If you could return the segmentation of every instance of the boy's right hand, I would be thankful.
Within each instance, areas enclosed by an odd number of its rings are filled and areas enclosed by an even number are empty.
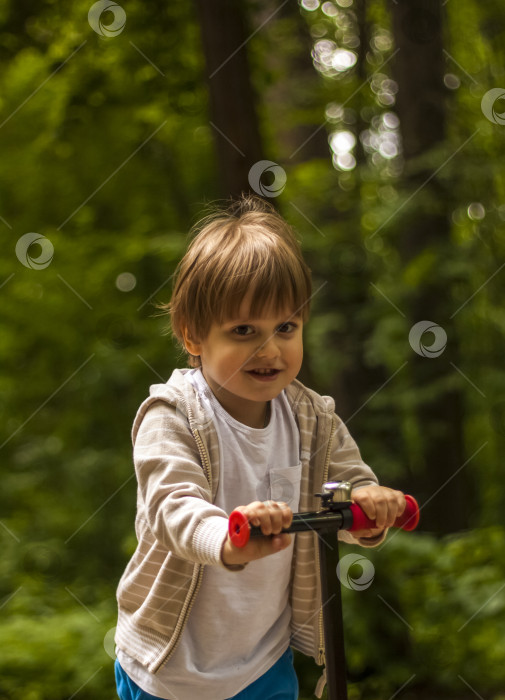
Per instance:
[[[228,534],[221,551],[221,558],[224,564],[230,566],[243,564],[278,552],[288,547],[291,542],[291,535],[284,533],[280,534],[282,529],[291,526],[293,514],[291,508],[283,502],[268,501],[264,502],[256,501],[244,506],[240,506],[235,509],[242,512],[246,517],[251,525],[260,526],[263,534],[270,537],[252,537],[244,547],[236,547],[232,542]]]

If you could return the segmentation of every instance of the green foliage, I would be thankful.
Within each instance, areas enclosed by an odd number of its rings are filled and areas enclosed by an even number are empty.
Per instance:
[[[59,610],[31,613],[32,601],[21,591],[11,600],[8,620],[2,624],[0,635],[3,652],[0,662],[0,698],[8,700],[48,700],[52,698],[67,698],[78,693],[80,698],[112,700],[115,695],[113,661],[110,655],[113,651],[109,631],[115,625],[115,612],[109,600],[90,609],[82,609],[69,593],[68,587],[60,593],[66,604],[58,604]]]
[[[348,662],[351,676],[364,678],[353,686],[351,697],[361,698],[390,697],[405,684],[411,697],[462,697],[470,685],[483,697],[498,697],[505,681],[504,659],[505,605],[503,547],[505,543],[505,529],[493,527],[449,537],[441,541],[425,535],[395,533],[376,551],[359,552],[375,566],[375,575],[372,585],[364,591],[343,589]]]

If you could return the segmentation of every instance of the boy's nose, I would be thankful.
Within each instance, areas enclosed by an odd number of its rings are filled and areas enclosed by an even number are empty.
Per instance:
[[[280,351],[278,345],[275,341],[274,337],[268,339],[257,348],[256,355],[259,358],[272,358],[280,356]]]

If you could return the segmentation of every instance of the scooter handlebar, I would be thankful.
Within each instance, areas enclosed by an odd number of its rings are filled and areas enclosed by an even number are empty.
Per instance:
[[[247,543],[251,535],[251,527],[246,516],[241,511],[235,510],[230,514],[228,530],[230,538],[233,544],[238,547],[244,547]],[[405,495],[406,505],[404,512],[396,520],[393,527],[402,529],[408,531],[412,531],[417,527],[420,517],[420,511],[417,502],[413,496],[409,495]],[[355,503],[350,503],[348,508],[352,515],[352,524],[344,528],[350,531],[354,531],[368,529],[376,529],[376,521],[367,517],[359,505]],[[259,528],[253,527],[252,534],[257,535],[261,535]],[[282,532],[290,533],[290,528],[285,528]],[[309,529],[315,529],[313,521],[312,524]]]

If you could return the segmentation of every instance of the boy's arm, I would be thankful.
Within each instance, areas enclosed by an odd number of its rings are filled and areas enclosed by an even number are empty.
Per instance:
[[[363,509],[368,517],[374,519],[378,518],[378,528],[374,530],[358,531],[351,533],[347,531],[339,531],[339,538],[349,543],[358,543],[362,546],[369,547],[378,545],[385,539],[388,527],[392,525],[397,515],[401,515],[405,507],[405,499],[401,492],[379,486],[377,477],[369,466],[363,461],[358,447],[345,425],[339,417],[335,415],[336,421],[336,427],[333,439],[328,478],[337,481],[350,481],[353,487],[352,500],[359,504]]]
[[[139,490],[139,507],[153,534],[165,547],[179,557],[196,563],[226,566],[221,559],[221,550],[228,533],[228,518],[226,512],[213,504],[210,487],[201,465],[198,449],[186,418],[172,406],[160,401],[149,408],[138,430],[134,448],[134,461]]]

